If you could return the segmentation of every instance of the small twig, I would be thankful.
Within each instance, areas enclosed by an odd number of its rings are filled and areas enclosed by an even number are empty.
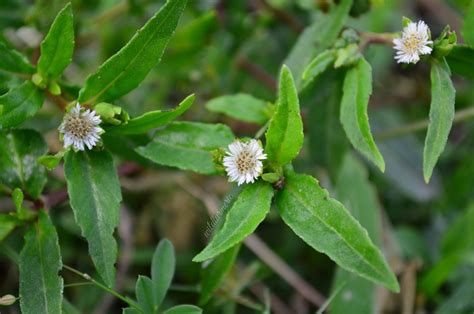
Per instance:
[[[375,138],[379,140],[385,140],[415,132],[423,130],[427,128],[430,122],[428,118],[423,120],[419,121],[408,124],[383,131],[377,132],[374,135]],[[468,107],[470,108],[463,109],[456,112],[454,118],[453,123],[458,123],[469,119],[474,117],[474,107]]]
[[[277,89],[277,82],[273,77],[260,67],[252,63],[245,57],[241,56],[242,57],[238,57],[236,65],[237,65],[237,67],[241,68],[253,76],[253,77],[261,82],[268,88],[272,91],[276,91]]]
[[[236,295],[232,295],[220,289],[216,291],[216,294],[242,305],[260,312],[263,310],[262,306],[254,302],[248,298],[243,296]]]
[[[106,22],[112,20],[116,18],[122,14],[127,12],[129,10],[129,6],[128,1],[123,1],[119,3],[112,7],[108,10],[95,17],[92,21],[92,23],[96,26],[100,26]]]
[[[393,42],[392,42],[395,37],[395,34],[389,33],[382,33],[362,32],[364,33],[360,33],[361,43],[360,41],[359,47],[359,51],[364,51],[367,47],[368,45],[373,44],[381,44],[389,46],[393,46]]]
[[[284,23],[289,26],[289,28],[293,30],[296,33],[301,33],[304,29],[304,24],[300,23],[298,19],[286,11],[282,10],[271,5],[265,0],[256,0],[256,6],[263,9],[267,10],[270,12]]]

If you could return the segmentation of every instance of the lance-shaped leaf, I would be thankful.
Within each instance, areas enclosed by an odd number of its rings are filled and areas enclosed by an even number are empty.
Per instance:
[[[34,116],[41,107],[44,100],[44,93],[36,87],[31,81],[26,81],[19,86],[15,87],[0,97],[0,107],[4,107],[0,115],[0,128],[8,128],[17,126],[28,119]]]
[[[455,106],[455,90],[450,77],[450,70],[445,60],[433,60],[431,67],[431,100],[429,118],[430,120],[425,141],[423,159],[423,170],[425,182],[429,182],[431,175],[439,157],[443,151],[447,142],[454,118]]]
[[[383,172],[385,169],[385,164],[382,156],[375,143],[371,133],[367,111],[368,107],[369,97],[372,92],[372,72],[370,64],[362,57],[357,64],[347,71],[344,81],[343,88],[343,96],[341,102],[340,115],[340,119],[347,136],[354,147],[377,166]]]
[[[316,79],[319,75],[323,73],[334,61],[336,56],[336,50],[326,50],[316,56],[306,68],[303,73],[303,86],[305,86]]]
[[[45,77],[52,79],[57,79],[71,62],[74,49],[74,37],[73,16],[71,3],[68,3],[57,15],[47,35],[41,44],[41,54],[37,64],[38,73]]]
[[[330,198],[327,190],[320,187],[317,180],[310,176],[288,172],[286,176],[284,189],[277,194],[276,203],[283,220],[299,237],[316,250],[327,255],[341,267],[345,269],[356,273],[365,278],[385,286],[393,291],[399,291],[399,286],[395,276],[387,264],[379,249],[373,244],[364,228],[351,215],[343,205],[334,199]]]
[[[242,93],[231,95],[226,95],[215,98],[211,100],[206,104],[206,108],[210,111],[215,112],[222,113],[230,117],[246,122],[260,124],[266,123],[269,119],[271,110],[266,101],[257,98],[251,95]]]
[[[107,151],[89,151],[77,152],[69,151],[65,156],[64,168],[70,202],[76,221],[80,227],[83,235],[88,241],[90,254],[98,272],[108,286],[113,286],[115,277],[114,265],[117,257],[117,244],[113,233],[119,222],[119,206],[122,199],[119,182],[112,157]]]
[[[110,58],[99,68],[97,72],[88,77],[83,88],[79,94],[79,102],[84,103],[93,103],[101,101],[111,101],[123,95],[136,88],[149,72],[160,60],[171,36],[174,32],[186,4],[187,0],[169,0],[134,36],[122,49]]]
[[[275,112],[270,122],[268,130],[266,134],[266,143],[265,152],[267,153],[269,162],[274,165],[278,166],[282,166],[292,161],[298,154],[303,144],[303,125],[300,110],[298,96],[291,73],[288,67],[283,66],[281,71],[279,85],[279,93]]]
[[[146,146],[140,147],[136,149],[139,154],[161,165],[176,167],[185,170],[191,170],[199,173],[208,174],[212,174],[217,172],[213,159],[212,151],[216,149],[225,147],[233,141],[234,137],[233,133],[227,126],[219,124],[210,124],[187,122],[174,122],[169,125],[163,130],[158,131],[151,142]]]
[[[159,306],[161,305],[164,299],[168,289],[170,287],[175,270],[175,257],[174,248],[172,244],[169,240],[165,239],[160,242],[155,251],[152,259],[151,272],[153,284],[154,296],[154,307],[156,312]]]
[[[345,158],[337,179],[336,193],[338,198],[350,211],[353,217],[357,219],[360,223],[368,232],[370,239],[379,247],[381,243],[381,237],[382,223],[376,191],[367,178],[368,175],[364,165],[350,154],[346,154]],[[354,313],[376,313],[375,294],[375,285],[366,279],[358,276],[354,273],[338,268],[332,284],[332,290],[334,294],[342,284],[341,292],[337,293],[331,303],[331,313],[337,314]]]
[[[0,41],[0,70],[1,70],[13,73],[26,74],[31,74],[35,72],[34,68],[29,62],[26,57],[21,54],[15,50],[8,47],[4,43]]]
[[[63,282],[62,278],[57,274],[62,266],[58,237],[55,228],[47,214],[41,210],[38,215],[39,219],[35,224],[31,225],[25,236],[25,243],[20,255],[20,302],[22,313],[28,314],[29,313],[35,314],[39,313],[52,314],[61,313]]]
[[[169,110],[160,110],[148,112],[138,117],[132,119],[126,124],[118,126],[107,128],[106,131],[110,133],[117,134],[138,134],[145,133],[151,130],[169,123],[174,120],[188,110],[194,102],[195,98],[194,94],[184,99],[176,108]]]
[[[200,262],[214,257],[228,250],[237,244],[254,231],[263,220],[270,209],[273,195],[273,188],[268,182],[258,181],[255,183],[246,185],[229,211],[222,227],[215,235],[204,250],[194,257],[193,261]]]
[[[139,277],[136,283],[135,293],[137,298],[138,303],[143,311],[146,313],[154,313],[154,300],[153,281],[149,278],[145,276],[139,276]]]
[[[8,132],[6,131],[0,132],[0,183],[8,187],[12,190],[18,188],[27,193],[30,197],[35,199],[39,197],[46,182],[46,176],[44,167],[38,164],[36,160],[47,152],[47,147],[46,143],[40,134],[32,130],[13,130]]]

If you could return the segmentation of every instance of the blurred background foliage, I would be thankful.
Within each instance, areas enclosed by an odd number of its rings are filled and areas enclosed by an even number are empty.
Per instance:
[[[454,125],[447,147],[440,159],[430,184],[423,183],[422,158],[424,130],[408,133],[400,132],[398,127],[427,118],[430,100],[429,66],[423,62],[411,67],[398,66],[393,58],[394,52],[390,47],[372,45],[364,53],[373,67],[374,87],[370,102],[369,115],[377,143],[386,161],[386,173],[382,174],[358,155],[343,156],[350,149],[337,117],[340,95],[341,74],[334,70],[325,74],[300,95],[306,135],[304,150],[296,162],[296,167],[316,176],[326,188],[349,206],[358,219],[377,228],[373,230],[366,226],[374,241],[382,247],[401,284],[401,294],[395,295],[378,287],[372,299],[351,288],[364,286],[364,282],[353,284],[339,285],[341,275],[332,261],[303,243],[272,212],[257,231],[260,238],[312,287],[326,296],[334,295],[334,313],[357,313],[369,302],[378,312],[397,313],[472,313],[474,309],[474,188],[474,121],[465,121]],[[176,33],[166,51],[162,61],[138,88],[117,103],[134,116],[149,110],[172,108],[187,95],[196,93],[196,103],[184,116],[185,120],[226,123],[240,136],[251,136],[259,129],[258,125],[241,122],[207,110],[205,105],[210,99],[226,94],[247,93],[271,102],[275,99],[276,78],[281,65],[313,57],[312,47],[300,48],[295,60],[293,47],[307,26],[323,18],[331,0],[202,0],[190,1]],[[207,177],[153,165],[136,154],[132,148],[148,140],[143,137],[129,136],[119,141],[105,136],[106,146],[114,152],[122,174],[121,180],[124,200],[118,234],[120,250],[117,290],[132,294],[137,274],[147,274],[156,243],[163,237],[170,238],[177,250],[177,270],[171,292],[166,301],[172,304],[197,303],[200,265],[190,260],[205,244],[210,212],[217,210],[230,187],[225,177]],[[73,0],[77,38],[73,62],[66,71],[63,86],[71,100],[77,96],[79,84],[105,60],[123,46],[140,26],[164,4],[161,0]],[[303,297],[301,291],[288,283],[252,251],[244,246],[224,284],[205,308],[205,313],[254,313],[254,306],[265,303],[265,291],[270,291],[273,313],[308,313],[316,307]],[[347,26],[360,31],[391,32],[401,30],[401,16],[425,20],[435,36],[449,23],[459,36],[463,17],[471,0],[423,0],[413,1],[373,0],[360,2],[359,11],[365,11],[364,3],[370,7],[366,13],[353,10]],[[0,5],[0,40],[20,50],[34,60],[38,57],[38,46],[55,15],[64,5],[64,0],[1,0]],[[58,230],[64,263],[93,274],[86,243],[81,237],[68,204],[64,203],[50,211]],[[82,313],[118,313],[124,304],[94,287],[66,287],[65,296]],[[22,245],[22,230],[17,230],[2,245],[0,252],[0,296],[18,290],[18,268],[11,260]],[[53,153],[61,148],[56,129],[62,115],[54,104],[48,102],[35,118],[23,126],[36,129],[43,133]],[[473,80],[455,75],[456,110],[474,106]],[[48,193],[60,195],[65,184],[61,170],[49,173]],[[0,94],[20,83],[16,77],[0,71]],[[12,204],[0,193],[0,211],[7,211]],[[74,274],[64,273],[66,284],[75,282]],[[304,36],[317,36],[318,29],[313,29]],[[20,309],[14,306],[5,310],[17,314]]]

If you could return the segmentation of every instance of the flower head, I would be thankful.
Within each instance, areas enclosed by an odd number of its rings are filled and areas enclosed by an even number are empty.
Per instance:
[[[427,45],[434,44],[430,39],[430,32],[428,26],[422,21],[417,22],[419,23],[410,22],[403,30],[401,38],[397,38],[393,40],[394,45],[394,49],[397,50],[395,58],[398,63],[415,63],[419,61],[420,55],[424,55],[432,53],[432,48]]]
[[[253,183],[261,174],[263,167],[262,160],[266,159],[267,157],[262,148],[257,140],[253,139],[246,143],[236,140],[228,146],[227,156],[224,157],[223,163],[231,182],[237,182],[239,186],[244,183]]]
[[[86,147],[91,150],[100,140],[100,136],[103,131],[99,126],[101,119],[93,110],[84,110],[78,102],[65,116],[59,128],[59,132],[63,135],[64,147],[67,148],[72,145],[74,149],[83,151]]]

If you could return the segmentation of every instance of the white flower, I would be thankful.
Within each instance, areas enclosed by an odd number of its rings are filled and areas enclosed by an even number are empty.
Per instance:
[[[237,182],[239,186],[244,183],[253,183],[261,174],[263,167],[262,160],[266,159],[267,157],[257,140],[253,139],[246,143],[236,140],[228,146],[227,156],[224,157],[223,163],[231,182]]]
[[[403,30],[401,38],[397,38],[393,40],[394,45],[394,49],[397,50],[395,58],[398,63],[417,63],[420,59],[420,55],[424,55],[432,53],[432,48],[427,45],[434,44],[430,39],[430,34],[428,26],[422,21],[417,22],[419,23],[410,22]]]
[[[65,116],[62,123],[59,128],[59,132],[63,134],[64,147],[67,148],[72,145],[74,149],[83,151],[86,147],[91,150],[100,140],[100,136],[103,131],[99,126],[102,121],[95,111],[89,109],[84,111],[78,102]]]

